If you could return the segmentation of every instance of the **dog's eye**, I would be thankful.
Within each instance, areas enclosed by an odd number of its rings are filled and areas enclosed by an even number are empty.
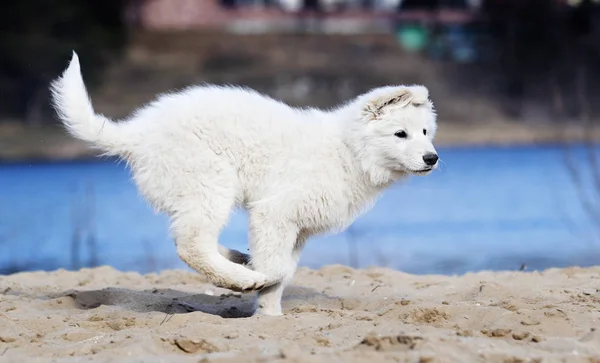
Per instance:
[[[407,133],[404,131],[399,131],[395,133],[395,136],[401,138],[405,138],[407,137]]]
[[[427,135],[427,130],[425,129],[423,129],[423,134],[426,135]]]

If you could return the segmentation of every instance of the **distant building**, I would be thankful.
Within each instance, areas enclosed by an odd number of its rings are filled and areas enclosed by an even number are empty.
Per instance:
[[[427,21],[431,14],[422,11],[414,12],[398,12],[403,2],[414,3],[414,0],[132,0],[127,16],[131,23],[144,29],[161,30],[184,30],[229,27],[239,24],[241,28],[265,29],[270,28],[283,28],[303,17],[307,10],[321,10],[327,18],[347,22],[344,26],[348,29],[347,21],[355,21],[361,23],[357,28],[364,28],[369,20],[378,21],[395,17]],[[472,14],[467,8],[477,7],[482,0],[464,0],[430,1],[417,1],[417,3],[451,3],[449,14],[439,13],[436,16],[459,22],[467,20]],[[465,5],[457,7],[458,2]]]
[[[136,25],[142,28],[159,30],[166,29],[182,29],[212,27],[219,26],[224,20],[226,22],[227,10],[215,0],[138,0],[132,2],[129,10],[130,18],[134,21]]]

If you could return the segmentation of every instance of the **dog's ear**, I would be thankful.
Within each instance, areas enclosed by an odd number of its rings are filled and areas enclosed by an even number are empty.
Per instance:
[[[408,87],[391,87],[389,88],[376,90],[369,95],[367,95],[367,99],[363,111],[365,116],[370,120],[374,120],[378,118],[386,107],[393,105],[401,107],[405,107],[410,104],[417,105],[425,103],[420,101],[415,98],[415,94]]]

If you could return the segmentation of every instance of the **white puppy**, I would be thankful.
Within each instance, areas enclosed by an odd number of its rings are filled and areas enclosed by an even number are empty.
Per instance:
[[[205,86],[192,87],[176,93],[162,95],[121,122],[116,122],[94,112],[81,75],[78,56],[74,53],[70,64],[61,77],[52,83],[53,101],[60,118],[72,135],[126,161],[140,192],[155,209],[168,215],[179,256],[192,268],[205,274],[215,285],[238,291],[258,290],[258,314],[280,315],[283,289],[293,277],[302,248],[309,237],[318,233],[343,230],[362,212],[371,207],[379,194],[393,183],[412,174],[426,175],[436,168],[438,157],[432,143],[436,130],[436,115],[424,86],[395,86],[376,88],[333,110],[297,109],[248,89],[231,87]],[[250,256],[219,245],[218,238],[235,206],[248,210]]]

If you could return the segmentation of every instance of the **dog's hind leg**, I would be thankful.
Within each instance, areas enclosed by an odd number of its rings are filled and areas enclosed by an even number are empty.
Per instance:
[[[198,186],[193,195],[182,196],[180,200],[181,205],[176,207],[177,212],[172,215],[171,229],[177,246],[177,251],[181,259],[195,270],[205,274],[214,285],[236,291],[245,291],[258,290],[264,287],[267,281],[265,275],[229,260],[232,254],[224,257],[219,251],[218,237],[227,220],[234,204],[235,189],[227,187],[226,183],[211,183],[211,186],[205,184]]]

